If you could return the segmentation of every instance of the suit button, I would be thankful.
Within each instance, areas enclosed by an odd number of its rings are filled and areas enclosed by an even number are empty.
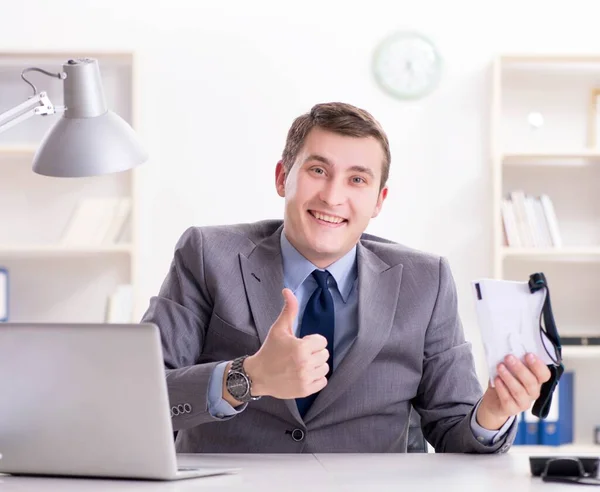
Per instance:
[[[298,429],[294,429],[291,434],[294,441],[299,442],[305,439],[305,433],[302,429],[296,428]]]

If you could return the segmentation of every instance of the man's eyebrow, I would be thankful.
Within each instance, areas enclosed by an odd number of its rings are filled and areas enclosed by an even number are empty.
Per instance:
[[[362,173],[366,174],[372,178],[374,178],[374,174],[372,170],[369,168],[362,166],[353,166],[349,168],[349,171]]]
[[[311,161],[318,161],[329,166],[333,166],[333,164],[325,157],[318,154],[310,154],[304,161],[305,163]]]
[[[304,161],[305,163],[311,161],[317,161],[334,168],[334,164],[330,160],[325,157],[318,154],[310,154]],[[363,166],[356,165],[349,168],[348,171],[354,172],[358,172],[363,173],[368,175],[372,178],[374,178],[374,174],[371,169]]]

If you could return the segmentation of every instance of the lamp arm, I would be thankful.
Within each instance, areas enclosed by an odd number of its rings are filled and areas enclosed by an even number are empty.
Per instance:
[[[40,92],[19,105],[0,114],[0,133],[14,126],[35,115],[46,115],[53,114],[64,111],[64,107],[55,107],[50,100],[45,92]]]

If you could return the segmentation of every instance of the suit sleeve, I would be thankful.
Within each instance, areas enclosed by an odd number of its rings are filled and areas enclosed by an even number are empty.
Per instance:
[[[472,418],[475,407],[482,396],[482,390],[477,377],[470,343],[465,341],[462,325],[458,314],[456,287],[447,260],[441,257],[439,264],[438,289],[437,296],[429,324],[426,331],[424,348],[423,371],[417,395],[412,404],[421,416],[421,424],[425,438],[432,444],[437,452],[490,453],[506,452],[514,440],[517,426],[513,423],[504,436],[491,445],[487,445],[476,438],[471,425]]]
[[[211,375],[221,361],[202,362],[202,348],[211,317],[213,304],[206,284],[202,233],[199,228],[191,228],[184,232],[177,244],[170,268],[157,296],[152,297],[147,310],[141,321],[155,323],[160,331],[168,391],[171,408],[179,410],[171,412],[174,431],[221,420],[211,415],[208,408],[208,392]]]
[[[510,417],[504,425],[498,430],[488,430],[480,426],[477,422],[475,413],[481,403],[481,399],[476,406],[471,418],[471,429],[479,441],[488,446],[494,444],[505,436],[512,426],[514,421],[517,418],[514,416]]]

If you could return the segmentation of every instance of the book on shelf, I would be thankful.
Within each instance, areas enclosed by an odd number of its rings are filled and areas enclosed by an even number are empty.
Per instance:
[[[522,190],[514,190],[501,200],[501,213],[506,245],[510,247],[527,248],[560,248],[563,244],[553,204],[549,196],[544,194],[536,197],[527,194]]]
[[[514,443],[516,445],[540,445],[557,446],[572,443],[574,437],[573,430],[574,418],[574,373],[570,371],[563,374],[553,393],[549,412],[546,418],[540,419],[534,416],[531,409],[521,413],[517,418],[517,433]]]
[[[532,408],[531,408],[524,412],[523,411],[522,425],[521,429],[517,429],[517,433],[522,433],[522,437],[518,440],[524,445],[535,445],[539,444],[539,423],[540,419],[532,414]]]
[[[131,210],[131,199],[127,197],[95,197],[81,200],[77,205],[61,238],[61,244],[68,246],[110,245],[118,243],[122,235]]]
[[[539,421],[539,444],[544,445],[556,446],[573,443],[573,372],[564,372],[553,393],[549,412],[546,418]]]
[[[0,322],[5,322],[9,321],[9,283],[8,270],[4,268],[0,267]]]

